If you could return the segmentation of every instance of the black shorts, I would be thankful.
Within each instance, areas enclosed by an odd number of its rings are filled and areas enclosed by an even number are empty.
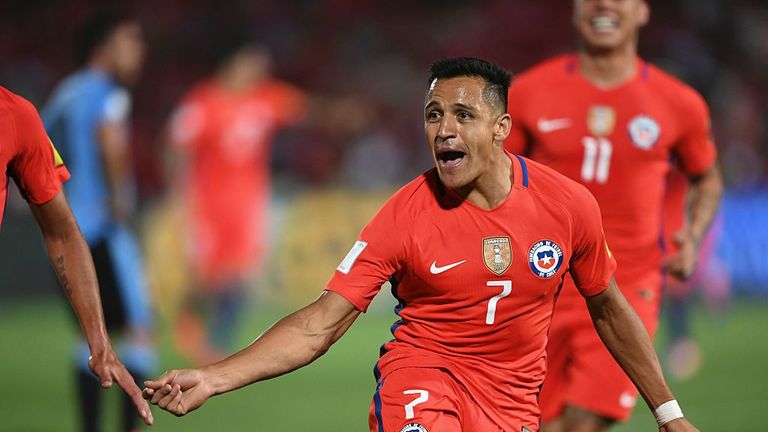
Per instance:
[[[108,332],[122,331],[127,328],[127,311],[125,302],[123,301],[115,267],[115,261],[112,256],[106,239],[100,241],[95,245],[91,249],[97,277],[99,283],[101,300],[103,309],[105,322]]]

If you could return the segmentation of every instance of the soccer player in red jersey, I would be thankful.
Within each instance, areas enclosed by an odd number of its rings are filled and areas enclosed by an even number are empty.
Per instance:
[[[182,197],[187,226],[190,268],[193,273],[196,291],[185,306],[177,323],[177,345],[182,353],[199,364],[219,359],[232,348],[232,340],[243,303],[243,295],[247,278],[258,271],[262,263],[267,241],[266,220],[270,186],[270,159],[272,142],[277,131],[284,126],[297,123],[303,119],[308,99],[303,91],[271,76],[271,59],[267,50],[246,40],[227,46],[221,54],[222,60],[215,75],[196,84],[185,96],[172,117],[169,136],[175,162],[171,180]],[[196,309],[210,313],[202,320]],[[203,328],[203,322],[209,322],[208,330]]]
[[[699,244],[716,211],[723,184],[716,163],[716,151],[710,136],[707,106],[694,90],[637,57],[638,30],[649,20],[649,7],[644,0],[575,0],[573,20],[582,44],[578,53],[550,59],[515,78],[509,93],[512,130],[505,144],[508,151],[530,157],[585,185],[600,204],[606,237],[618,263],[616,281],[645,324],[647,331],[653,335],[657,326],[664,259],[661,245],[664,184],[673,156],[691,184],[690,224],[676,236],[680,251],[666,262],[668,272],[682,279],[694,270]],[[613,421],[623,421],[629,417],[638,392],[601,343],[591,324],[588,310],[571,281],[567,278],[554,314],[547,355],[549,372],[540,395],[544,430],[605,431]]]
[[[61,185],[70,175],[50,140],[34,107],[28,101],[0,86],[0,196],[0,201],[6,202],[8,176],[14,179],[24,197],[28,202],[34,217],[43,235],[48,254],[69,302],[74,310],[90,349],[89,367],[99,379],[102,387],[109,388],[115,381],[131,399],[140,415],[148,425],[154,422],[149,409],[133,379],[115,354],[107,334],[92,257],[71,210]],[[0,222],[2,219],[4,207],[0,207]]]
[[[433,65],[424,107],[425,136],[436,166],[399,190],[366,226],[317,301],[279,321],[245,349],[220,362],[199,369],[172,371],[146,384],[145,398],[178,416],[198,408],[208,397],[295,370],[323,354],[352,324],[388,279],[391,283],[400,319],[392,328],[394,339],[384,344],[375,371],[377,386],[368,418],[371,432],[477,431],[538,431],[539,423],[538,393],[545,374],[545,347],[555,299],[566,273],[571,273],[591,312],[594,323],[607,345],[640,388],[650,407],[658,407],[674,399],[664,381],[648,335],[611,277],[616,264],[604,240],[597,204],[585,188],[540,164],[506,152],[502,147],[511,125],[505,106],[510,74],[495,65],[473,58],[443,60]],[[663,414],[663,431],[696,431],[679,412]]]

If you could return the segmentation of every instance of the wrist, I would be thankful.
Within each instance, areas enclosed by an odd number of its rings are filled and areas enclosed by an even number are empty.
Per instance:
[[[673,399],[663,403],[654,409],[654,414],[659,428],[674,420],[684,417],[682,412],[678,403],[675,399]]]
[[[211,396],[222,394],[232,390],[229,386],[226,378],[224,374],[216,370],[215,365],[209,365],[200,368],[199,370],[202,376],[202,380],[206,385]]]
[[[110,342],[108,338],[104,337],[93,341],[88,341],[88,344],[91,356],[96,358],[100,358],[108,356],[109,354],[113,352],[113,349]]]

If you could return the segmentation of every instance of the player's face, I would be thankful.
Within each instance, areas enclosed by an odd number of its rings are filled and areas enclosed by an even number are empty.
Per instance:
[[[441,180],[446,186],[456,190],[469,186],[489,170],[498,156],[503,136],[499,142],[498,123],[506,114],[488,102],[483,95],[485,81],[478,77],[458,77],[446,79],[436,79],[431,85],[426,96],[425,107],[425,135]]]
[[[109,41],[108,49],[111,54],[113,69],[117,79],[125,84],[132,84],[137,80],[142,68],[146,51],[143,33],[141,26],[136,22],[126,22],[116,27]]]
[[[640,27],[644,26],[648,22],[649,16],[648,6],[644,0],[575,0],[573,21],[576,29],[586,49],[594,51],[608,51],[617,49],[629,44],[635,44]]]

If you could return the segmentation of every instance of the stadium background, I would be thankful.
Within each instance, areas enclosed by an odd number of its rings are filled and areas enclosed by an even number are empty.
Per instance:
[[[365,0],[223,2],[171,0],[115,3],[133,12],[144,24],[149,51],[144,74],[134,93],[134,152],[141,207],[135,223],[144,234],[159,321],[158,343],[162,369],[183,366],[170,345],[166,322],[186,281],[178,259],[179,233],[165,191],[162,157],[162,132],[174,103],[194,81],[212,72],[216,47],[243,30],[272,49],[277,75],[315,94],[345,98],[358,115],[329,132],[307,126],[286,130],[275,141],[270,258],[266,274],[254,281],[254,306],[239,334],[244,345],[282,313],[315,297],[365,222],[395,188],[430,166],[421,131],[421,104],[428,63],[440,57],[470,55],[486,58],[517,72],[551,55],[575,49],[575,36],[569,24],[570,2],[501,0],[469,2],[451,0],[414,2]],[[696,308],[694,328],[705,355],[702,371],[690,380],[673,383],[685,411],[702,430],[763,431],[768,403],[768,346],[766,341],[768,293],[768,105],[768,5],[761,1],[677,0],[652,2],[652,21],[641,35],[640,54],[696,87],[709,102],[727,186],[723,207],[724,231],[716,252],[728,268],[734,295],[726,309],[716,313],[703,306]],[[75,431],[74,399],[68,363],[75,332],[44,255],[42,243],[24,202],[12,193],[0,240],[0,431]],[[380,343],[387,339],[392,316],[389,298],[382,298],[373,312],[363,317],[326,357],[298,373],[212,400],[204,409],[181,420],[157,411],[157,430],[364,430],[373,381],[370,371]],[[12,0],[0,4],[0,83],[41,107],[55,82],[72,69],[72,35],[79,24],[103,2]],[[654,430],[643,405],[634,420],[620,431]],[[663,329],[657,345],[663,347]]]

